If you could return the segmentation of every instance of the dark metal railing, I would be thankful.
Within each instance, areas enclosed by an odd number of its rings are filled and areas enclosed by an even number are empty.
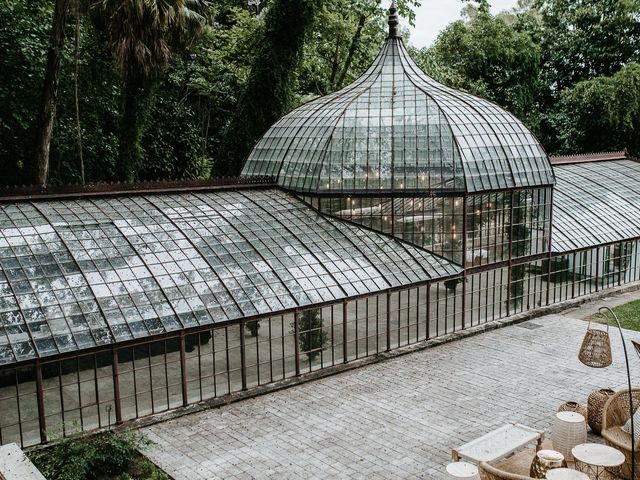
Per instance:
[[[272,176],[240,176],[238,177],[222,177],[203,180],[187,179],[126,182],[101,182],[82,185],[75,184],[39,186],[35,185],[9,186],[0,187],[0,202],[45,199],[91,196],[106,196],[151,193],[166,193],[199,190],[213,190],[231,188],[268,186],[276,186],[276,179]]]

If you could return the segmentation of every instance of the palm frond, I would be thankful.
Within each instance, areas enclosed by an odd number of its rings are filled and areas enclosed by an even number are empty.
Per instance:
[[[91,11],[94,16],[99,16],[110,42],[118,70],[125,81],[134,76],[152,79],[161,73],[167,65],[171,56],[172,46],[185,43],[185,39],[190,38],[201,29],[205,22],[204,11],[209,5],[208,0],[86,0],[91,2]]]

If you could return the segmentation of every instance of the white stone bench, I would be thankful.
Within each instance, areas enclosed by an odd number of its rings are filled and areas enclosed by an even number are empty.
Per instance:
[[[12,443],[0,447],[0,480],[47,480],[39,471],[24,454],[18,445]]]

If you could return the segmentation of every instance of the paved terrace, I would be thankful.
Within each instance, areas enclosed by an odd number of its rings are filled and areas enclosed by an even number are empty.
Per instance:
[[[606,369],[589,369],[578,362],[577,355],[587,322],[566,316],[550,315],[526,323],[497,330],[245,401],[151,426],[144,431],[155,444],[148,449],[147,455],[177,480],[274,478],[283,479],[329,478],[334,479],[444,478],[443,469],[450,457],[451,447],[461,444],[507,422],[516,421],[549,432],[555,411],[563,401],[573,399],[584,402],[591,391],[600,387],[622,387],[625,383],[621,343],[613,331],[614,364]],[[637,373],[638,361],[635,355],[631,360]]]

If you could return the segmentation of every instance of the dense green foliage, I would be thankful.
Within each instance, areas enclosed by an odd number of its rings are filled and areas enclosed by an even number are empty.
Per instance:
[[[486,0],[466,6],[465,19],[455,22],[442,32],[432,47],[418,52],[418,58],[424,69],[437,79],[453,86],[490,99],[511,111],[528,125],[552,155],[627,148],[638,154],[637,105],[640,92],[636,87],[640,78],[638,68],[634,67],[640,55],[640,0],[521,0],[517,9],[494,16],[489,13]]]
[[[48,480],[107,480],[111,479],[126,480],[168,480],[169,477],[138,453],[138,449],[148,442],[141,434],[127,431],[119,433],[108,432],[84,439],[62,439],[50,447],[30,452],[27,456]]]
[[[541,44],[543,48],[546,82],[557,94],[581,81],[601,76],[611,76],[631,60],[638,60],[640,53],[640,0],[536,0],[535,5],[540,16]]]
[[[318,10],[321,2],[317,0],[280,0],[275,2],[266,14],[263,40],[258,47],[244,91],[240,97],[229,124],[223,133],[222,144],[215,162],[216,168],[214,174],[239,175],[243,162],[257,139],[293,105],[293,89],[295,73],[299,66],[306,36]]]
[[[629,63],[612,76],[603,76],[580,82],[574,87],[563,92],[555,115],[551,120],[560,134],[558,140],[562,150],[566,152],[579,151],[600,151],[610,149],[628,149],[636,154],[640,152],[640,65],[636,63]]]
[[[79,19],[79,117],[85,173],[88,182],[119,179],[198,178],[238,172],[252,145],[278,117],[310,98],[340,89],[361,74],[377,54],[386,34],[385,11],[389,4],[380,0],[251,0],[157,0],[124,1],[123,6],[141,5],[143,16],[135,16],[132,8],[114,9],[123,2],[107,1],[73,3],[68,15],[50,160],[50,183],[80,182],[80,154],[74,96],[74,61],[75,23]],[[432,47],[411,52],[425,70],[440,81],[487,98],[509,109],[532,129],[550,153],[571,153],[626,148],[638,153],[640,137],[637,132],[640,98],[640,0],[522,0],[515,10],[492,16],[486,0],[460,4],[464,18],[446,27]],[[45,72],[54,0],[0,0],[0,135],[0,184],[31,183],[39,104]],[[418,0],[398,1],[400,14],[411,21]],[[174,11],[154,10],[154,4]]]
[[[480,10],[467,22],[461,20],[455,22],[442,32],[433,48],[425,51],[419,59],[423,62],[427,71],[444,83],[499,103],[521,119],[526,119],[534,113],[539,84],[541,50],[528,33],[518,30],[501,18],[490,15],[487,11]]]

